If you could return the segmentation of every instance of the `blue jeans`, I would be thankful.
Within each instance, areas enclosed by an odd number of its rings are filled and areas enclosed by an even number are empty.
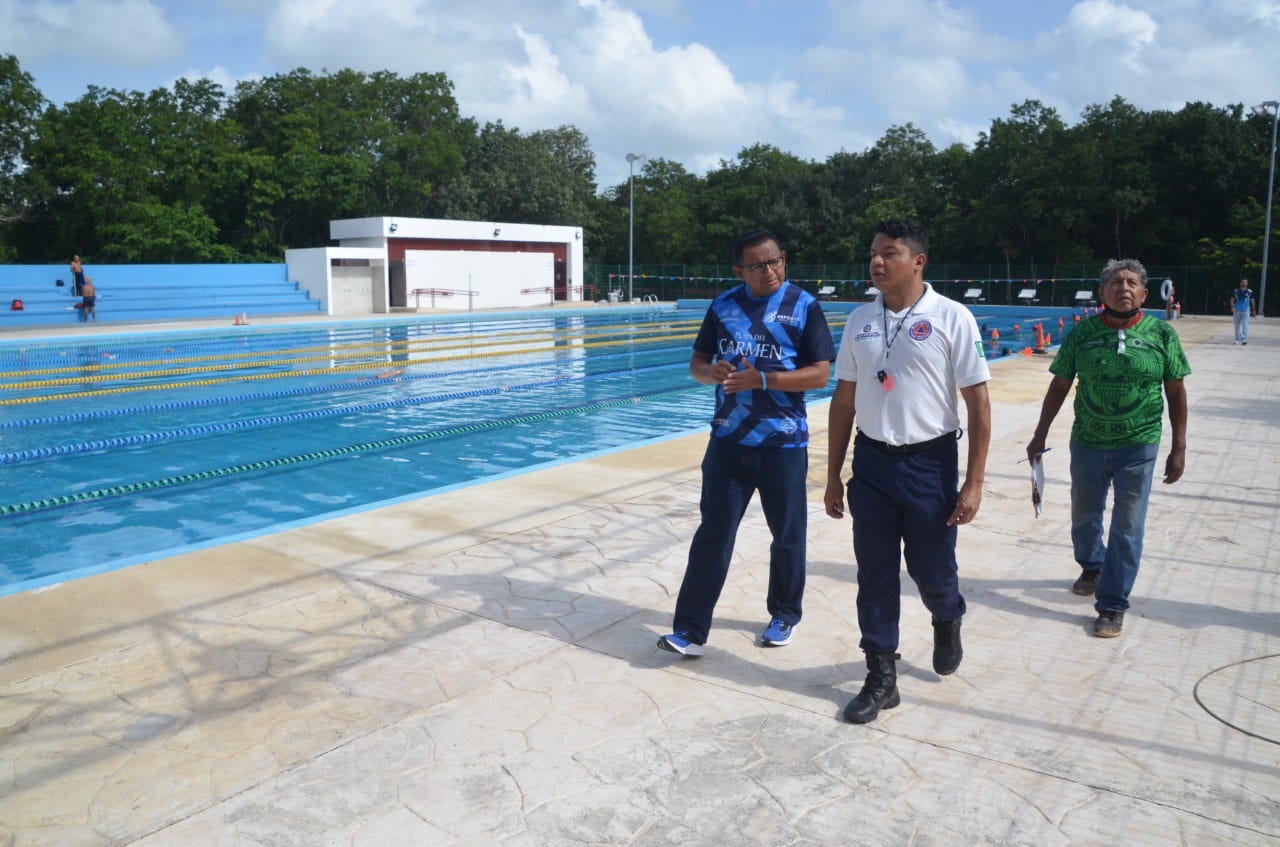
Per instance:
[[[1100,450],[1072,442],[1070,446],[1071,462],[1072,541],[1076,560],[1084,570],[1102,570],[1095,592],[1095,610],[1100,611],[1126,611],[1129,607],[1129,596],[1137,576],[1142,552],[1146,516],[1159,444],[1149,444],[1110,450]],[[1109,488],[1114,490],[1114,502],[1106,546],[1102,540],[1103,517]]]
[[[1248,308],[1243,310],[1234,310],[1233,317],[1235,341],[1240,342],[1247,342],[1250,316]]]
[[[805,579],[808,504],[806,494],[808,462],[807,448],[747,447],[712,436],[702,462],[701,523],[691,543],[686,571],[677,601],[674,619],[674,631],[684,631],[696,643],[705,643],[711,627],[714,609],[726,581],[739,524],[754,493],[759,490],[762,509],[772,536],[767,607],[768,614],[794,626],[800,622]]]

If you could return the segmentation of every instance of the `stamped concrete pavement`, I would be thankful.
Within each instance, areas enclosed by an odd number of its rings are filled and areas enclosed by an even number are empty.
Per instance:
[[[1191,361],[1189,465],[1184,480],[1153,492],[1143,567],[1121,638],[1093,638],[1091,602],[1072,595],[1066,461],[1069,409],[1053,427],[1045,517],[1034,518],[1023,455],[1048,378],[1044,357],[1018,357],[993,364],[994,437],[981,514],[959,533],[962,587],[968,601],[964,665],[945,680],[931,672],[929,615],[912,595],[903,601],[902,704],[865,727],[842,723],[838,712],[861,685],[849,523],[824,516],[825,406],[812,409],[809,578],[804,620],[786,649],[760,649],[769,536],[757,506],[748,511],[706,656],[691,661],[660,651],[697,516],[700,434],[0,599],[0,845],[682,845],[1280,845],[1280,577],[1274,553],[1280,509],[1280,325],[1258,320],[1249,347],[1232,346],[1230,319],[1195,317],[1177,322]]]

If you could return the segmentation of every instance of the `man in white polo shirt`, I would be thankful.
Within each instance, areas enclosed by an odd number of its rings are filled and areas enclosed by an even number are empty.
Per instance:
[[[923,277],[928,247],[925,229],[910,219],[880,222],[871,249],[870,276],[879,293],[876,300],[853,311],[847,321],[836,363],[837,387],[829,408],[829,460],[824,509],[833,519],[843,517],[846,490],[840,478],[856,418],[858,429],[847,492],[852,520],[858,584],[857,611],[868,672],[863,689],[844,709],[845,720],[865,724],[900,702],[895,664],[898,659],[901,561],[905,552],[906,567],[934,621],[933,667],[940,676],[955,672],[961,661],[960,623],[966,607],[959,590],[955,547],[958,525],[971,522],[980,507],[990,432],[990,408],[986,384],[990,377],[978,325],[967,308],[936,293]],[[964,485],[958,486],[958,439],[961,435],[957,391],[964,398],[967,411],[968,459]]]

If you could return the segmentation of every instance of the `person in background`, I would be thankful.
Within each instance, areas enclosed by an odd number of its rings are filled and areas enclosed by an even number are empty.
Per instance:
[[[900,703],[897,680],[902,559],[931,617],[934,637],[933,668],[940,676],[956,672],[963,655],[959,630],[966,607],[959,588],[956,546],[958,525],[972,522],[980,507],[991,428],[987,383],[990,377],[983,341],[973,314],[964,306],[937,293],[924,279],[928,248],[926,230],[911,219],[880,222],[870,250],[870,277],[879,294],[874,302],[855,309],[847,319],[836,365],[837,386],[829,408],[828,480],[823,500],[828,516],[843,518],[846,489],[840,476],[856,421],[851,476],[847,486],[858,587],[856,607],[868,672],[862,689],[843,711],[844,719],[861,725]],[[965,399],[969,440],[964,484],[958,485],[958,440],[961,434],[957,392]]]
[[[1253,293],[1249,288],[1249,279],[1241,279],[1238,288],[1232,292],[1229,300],[1233,316],[1235,344],[1247,345],[1250,316],[1257,314],[1257,303]]]
[[[701,655],[709,635],[714,609],[726,580],[740,520],[756,490],[772,537],[766,608],[771,617],[760,637],[762,647],[787,646],[801,618],[806,566],[808,437],[805,392],[826,386],[835,347],[821,306],[813,295],[786,281],[786,256],[775,233],[756,228],[739,237],[733,247],[734,273],[743,283],[718,296],[710,306],[694,342],[689,371],[699,383],[717,386],[712,431],[702,464],[701,523],[692,541],[673,619],[673,632],[658,639],[659,648],[687,656]]]
[[[81,315],[81,321],[87,321],[91,320],[96,322],[96,291],[92,280],[86,277],[83,282],[82,288]]]
[[[1174,307],[1176,300],[1176,291],[1173,282],[1171,278],[1166,278],[1162,287],[1162,292],[1165,303],[1165,320],[1172,320],[1174,317]]]
[[[1140,308],[1147,295],[1147,271],[1137,260],[1111,260],[1100,275],[1100,296],[1105,310],[1080,322],[1065,338],[1049,370],[1054,375],[1043,401],[1039,421],[1025,452],[1030,462],[1040,461],[1051,424],[1070,391],[1073,380],[1078,380],[1070,442],[1072,544],[1081,573],[1071,588],[1076,595],[1095,597],[1094,635],[1106,638],[1120,636],[1141,560],[1147,509],[1161,437],[1165,398],[1168,403],[1173,442],[1165,465],[1164,484],[1172,484],[1182,477],[1185,468],[1187,399],[1183,380],[1191,371],[1178,337],[1170,323],[1143,314]],[[1114,502],[1106,544],[1102,537],[1103,519],[1109,489],[1114,491]]]
[[[81,260],[79,255],[74,255],[69,267],[72,276],[73,284],[73,296],[82,296],[82,290],[86,280],[86,277]]]

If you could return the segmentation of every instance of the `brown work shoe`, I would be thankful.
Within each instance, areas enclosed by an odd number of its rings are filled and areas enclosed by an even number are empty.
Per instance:
[[[1124,615],[1123,611],[1101,611],[1094,625],[1094,635],[1102,638],[1111,638],[1119,636],[1122,630]]]
[[[1101,569],[1095,570],[1083,570],[1081,575],[1074,583],[1072,587],[1073,593],[1082,596],[1090,596],[1094,595],[1097,583],[1101,574]]]

